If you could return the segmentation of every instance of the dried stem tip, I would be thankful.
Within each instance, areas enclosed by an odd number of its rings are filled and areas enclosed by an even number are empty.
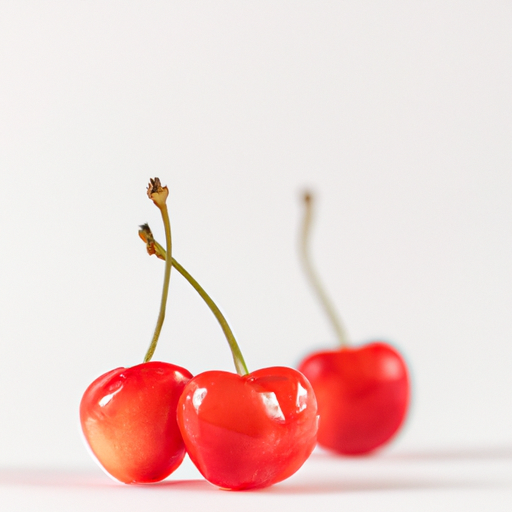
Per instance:
[[[138,233],[140,237],[146,244],[148,254],[151,255],[155,254],[155,249],[154,247],[155,243],[153,235],[150,229],[148,224],[141,225]]]
[[[141,225],[138,233],[140,237],[146,244],[147,251],[149,255],[156,255],[159,259],[166,260],[166,253],[162,246],[155,241],[148,223]]]
[[[148,197],[154,202],[157,207],[161,208],[165,206],[168,195],[168,190],[167,186],[163,187],[162,186],[159,178],[150,179],[150,181],[147,190]]]

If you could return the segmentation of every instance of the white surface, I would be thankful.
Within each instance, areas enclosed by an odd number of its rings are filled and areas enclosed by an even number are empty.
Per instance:
[[[137,225],[148,220],[161,241],[162,231],[157,210],[144,195],[148,177],[158,176],[169,185],[175,256],[217,300],[230,319],[250,368],[297,363],[308,351],[334,345],[333,336],[300,271],[296,250],[301,187],[312,186],[319,196],[313,243],[314,258],[353,340],[358,343],[384,336],[405,353],[413,375],[413,405],[406,427],[393,447],[413,453],[429,448],[511,446],[512,270],[512,5],[509,1],[320,2],[18,2],[0,1],[0,218],[3,224],[0,275],[0,467],[94,469],[76,431],[78,403],[87,385],[102,372],[142,361],[156,320],[163,268],[160,261],[148,258],[137,236]],[[155,358],[178,363],[196,373],[210,368],[233,369],[227,346],[211,314],[178,275],[172,275],[168,315]],[[421,495],[432,489],[402,489],[399,482],[393,489],[373,490],[366,499],[398,494]],[[108,487],[98,492],[137,497],[146,490],[119,491]],[[87,487],[70,488],[59,497],[89,495]],[[489,496],[491,491],[464,487],[465,496]],[[358,489],[338,498],[357,501]],[[419,475],[440,483],[447,475]],[[286,500],[277,490],[260,496]],[[35,486],[41,496],[54,490]],[[406,473],[409,463],[396,462]],[[438,497],[450,491],[435,488]]]
[[[335,458],[323,453],[315,453],[297,474],[284,482],[260,491],[234,492],[222,491],[197,478],[194,472],[185,470],[160,484],[148,486],[127,486],[114,483],[100,472],[51,470],[41,471],[0,471],[0,498],[3,510],[16,511],[30,510],[75,511],[104,511],[119,510],[128,511],[151,510],[156,512],[179,509],[195,511],[206,510],[217,512],[240,510],[258,512],[263,509],[304,511],[317,510],[350,510],[354,512],[374,510],[385,512],[433,511],[449,511],[458,510],[508,512],[512,504],[512,452],[511,448],[495,447],[487,450],[455,450],[415,452],[391,452],[368,458],[350,459]]]

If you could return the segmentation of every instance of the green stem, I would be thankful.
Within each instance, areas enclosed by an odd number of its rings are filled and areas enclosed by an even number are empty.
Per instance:
[[[159,314],[153,337],[144,359],[145,363],[150,361],[155,351],[165,317],[165,313],[167,301],[172,262],[166,260],[164,275],[164,281]],[[166,252],[172,255],[172,245],[170,224],[167,207],[164,203],[162,206],[158,206],[160,210],[164,224],[167,250]]]
[[[335,332],[340,346],[345,347],[349,345],[348,339],[343,325],[317,274],[312,263],[309,248],[310,231],[313,213],[312,204],[313,199],[310,193],[305,193],[304,198],[305,209],[302,227],[300,249],[301,259],[303,267],[311,285],[316,293],[319,300],[323,308],[326,313]]]
[[[237,373],[242,376],[248,374],[249,372],[238,344],[232,331],[225,317],[215,303],[208,294],[201,286],[181,264],[177,262],[175,258],[171,257],[172,266],[182,275],[197,292],[205,302],[212,312],[220,325],[223,331],[231,351]],[[168,262],[166,250],[154,239],[149,226],[146,224],[141,226],[139,233],[141,237],[152,250],[149,254],[154,254],[159,258],[165,260],[167,266]]]

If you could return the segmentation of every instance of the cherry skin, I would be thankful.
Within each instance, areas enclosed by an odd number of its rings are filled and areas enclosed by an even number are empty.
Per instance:
[[[318,424],[317,405],[315,395],[310,384],[302,374],[291,368],[273,367],[258,370],[242,376],[232,373],[220,371],[208,371],[194,377],[186,386],[178,404],[178,422],[189,456],[204,477],[211,483],[224,489],[235,490],[266,487],[283,480],[295,473],[307,459],[316,445]]]
[[[389,345],[381,342],[375,342],[359,347],[343,347],[337,350],[317,352],[309,356],[299,365],[299,369],[310,381],[317,397],[320,420],[318,440],[320,446],[344,455],[359,455],[371,452],[391,439],[403,423],[409,403],[410,391],[410,383],[406,365],[400,354]]]
[[[148,362],[128,368],[118,368],[106,373],[95,380],[86,390],[80,403],[80,420],[85,439],[93,454],[106,471],[114,478],[125,483],[148,483],[160,481],[173,472],[181,463],[185,454],[185,447],[176,420],[176,409],[179,398],[185,386],[192,376],[187,370],[178,366],[162,362]]]

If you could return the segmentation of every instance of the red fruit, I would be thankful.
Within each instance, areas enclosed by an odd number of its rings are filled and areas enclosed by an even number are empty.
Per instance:
[[[225,489],[238,490],[268,486],[288,478],[300,468],[315,447],[318,422],[316,398],[310,384],[304,376],[292,368],[275,367],[258,370],[243,376],[221,371],[208,371],[197,376],[188,383],[178,403],[178,422],[189,456],[205,478],[213,484]]]
[[[118,368],[99,377],[86,390],[80,403],[80,421],[85,438],[94,455],[107,472],[116,479],[125,483],[147,483],[159,481],[165,478],[179,466],[185,455],[185,447],[176,420],[176,409],[179,398],[185,386],[192,376],[187,370],[178,366],[161,362],[149,362],[128,368]]]
[[[409,401],[410,385],[406,365],[400,354],[388,344],[375,342],[359,347],[344,347],[340,349],[314,353],[308,357],[300,364],[299,369],[310,381],[316,395],[320,417],[318,441],[321,446],[342,454],[353,455],[368,453],[385,443],[397,432],[405,417]]]

